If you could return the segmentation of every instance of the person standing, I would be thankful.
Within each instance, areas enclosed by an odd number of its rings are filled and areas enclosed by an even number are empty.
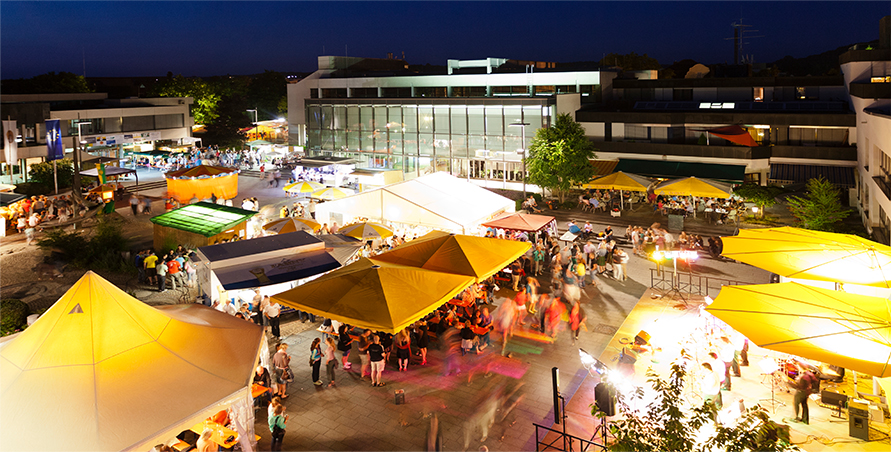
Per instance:
[[[710,363],[702,363],[701,365],[703,369],[700,385],[702,391],[704,402],[713,403],[717,410],[721,410],[723,406],[720,386],[720,382],[716,373],[713,369]]]
[[[578,338],[581,327],[586,320],[586,315],[580,305],[580,301],[575,301],[570,311],[570,326],[572,333],[572,341],[575,342]]]
[[[348,332],[349,326],[345,324],[341,324],[338,333],[337,349],[342,352],[342,362],[344,370],[351,370],[351,364],[349,361],[349,357],[352,347],[352,339]]]
[[[409,363],[411,353],[410,344],[410,338],[407,332],[404,330],[397,334],[395,342],[397,357],[400,371],[407,371],[407,366]]]
[[[158,258],[150,249],[145,252],[147,253],[143,260],[143,265],[145,269],[145,274],[147,279],[150,285],[156,285],[156,266]]]
[[[333,338],[329,336],[326,339],[326,347],[324,352],[326,363],[327,374],[329,381],[328,387],[332,387],[335,386],[335,369],[337,365],[337,361],[335,353],[337,346]]]
[[[545,252],[542,245],[537,245],[534,250],[532,255],[534,264],[534,276],[539,276],[542,274],[542,270],[544,259]]]
[[[166,286],[168,267],[164,261],[158,261],[155,267],[156,272],[158,281],[158,292],[167,292]]]
[[[381,380],[382,371],[385,365],[384,356],[384,349],[380,342],[380,337],[377,335],[372,335],[372,342],[368,347],[368,351],[371,367],[371,372],[372,386],[378,387],[386,385]]]
[[[808,397],[811,393],[815,393],[819,391],[819,381],[813,372],[798,366],[799,376],[797,380],[790,385],[795,391],[793,399],[794,409],[796,417],[792,420],[795,422],[800,422],[805,424],[809,424],[809,416]],[[801,414],[799,417],[799,410]]]
[[[143,284],[146,278],[146,274],[143,260],[146,256],[145,251],[140,250],[136,256],[134,262],[135,267],[137,268],[138,274],[137,280],[139,284]]]
[[[287,353],[288,345],[283,343],[279,344],[277,352],[273,355],[272,362],[275,369],[275,378],[277,386],[276,394],[282,399],[288,398],[288,394],[286,393],[290,370],[290,357]]]
[[[284,414],[285,409],[284,405],[279,405],[275,407],[273,416],[269,418],[269,427],[272,439],[270,449],[272,451],[281,451],[283,439],[285,432],[288,416]]]
[[[183,281],[181,278],[181,273],[180,264],[178,260],[171,258],[167,258],[169,259],[166,264],[167,266],[168,272],[167,272],[171,282],[171,286],[173,290],[177,290],[177,282],[179,282],[181,287],[183,285]]]
[[[264,299],[266,306],[264,311],[264,315],[266,318],[271,329],[271,334],[278,339],[280,338],[280,311],[281,307],[278,303],[270,301],[269,296],[265,296]]]
[[[307,210],[310,214],[312,219],[316,219],[316,207],[317,203],[316,203],[315,199],[310,199],[310,201],[307,207]]]
[[[262,326],[264,324],[263,319],[262,303],[263,297],[260,293],[259,289],[255,289],[255,294],[253,298],[251,303],[252,307],[252,318],[254,322],[258,325]]]
[[[320,345],[321,341],[319,338],[315,338],[310,347],[310,364],[312,368],[312,380],[314,385],[319,386],[322,384],[320,377],[320,370],[322,354]]]
[[[720,359],[724,365],[724,378],[722,390],[731,390],[731,370],[733,363],[735,350],[733,346],[726,337],[722,337],[718,345],[718,354]]]
[[[133,216],[136,216],[138,212],[137,213],[137,209],[139,202],[139,200],[135,193],[131,195],[129,199],[129,203]]]
[[[623,281],[627,280],[627,263],[630,257],[620,248],[616,247],[613,255],[614,261],[614,276],[616,280]]]
[[[360,370],[361,378],[364,378],[367,370],[368,370],[370,376],[370,360],[368,352],[368,347],[372,344],[371,337],[371,332],[369,329],[365,329],[358,339],[358,348],[361,365]]]

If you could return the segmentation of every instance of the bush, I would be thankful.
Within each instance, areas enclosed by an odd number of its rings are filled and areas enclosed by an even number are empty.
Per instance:
[[[30,167],[30,179],[34,182],[42,185],[49,190],[54,189],[54,171],[52,162],[33,163]],[[72,183],[74,172],[73,162],[69,158],[56,161],[58,183],[59,189],[70,187]]]
[[[28,305],[20,300],[16,299],[5,299],[0,301],[0,336],[6,336],[22,330],[27,327],[27,318],[31,313]]]
[[[537,203],[541,203],[542,201],[542,195],[537,193],[533,193],[532,195]]]
[[[47,187],[41,183],[31,182],[25,182],[23,183],[16,184],[15,192],[21,194],[32,196],[47,195],[51,193],[52,187]]]
[[[39,241],[38,245],[42,248],[57,254],[62,259],[76,267],[91,270],[106,270],[121,271],[132,267],[123,261],[121,253],[129,250],[127,239],[123,237],[120,225],[106,216],[98,216],[98,223],[91,238],[79,231],[68,233],[58,229],[47,232],[45,238]]]

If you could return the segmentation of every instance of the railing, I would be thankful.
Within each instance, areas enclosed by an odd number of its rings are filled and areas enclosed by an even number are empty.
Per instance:
[[[606,445],[596,443],[592,440],[588,440],[564,433],[564,432],[540,425],[533,422],[536,430],[536,452],[541,452],[550,450],[568,452],[587,452],[592,446],[605,452],[608,449]],[[546,442],[549,433],[555,434],[550,442]]]
[[[666,269],[650,268],[651,280],[650,288],[666,292],[676,289],[678,292],[715,298],[718,294],[723,286],[728,285],[746,285],[755,283],[713,277],[687,272],[676,272]]]

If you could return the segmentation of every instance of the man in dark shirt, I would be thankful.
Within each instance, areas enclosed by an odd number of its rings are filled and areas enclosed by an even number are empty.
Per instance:
[[[380,344],[380,339],[378,335],[372,335],[372,343],[367,348],[367,353],[369,357],[371,366],[371,377],[373,386],[384,386],[385,384],[381,380],[382,371],[385,363],[384,358],[384,347]]]

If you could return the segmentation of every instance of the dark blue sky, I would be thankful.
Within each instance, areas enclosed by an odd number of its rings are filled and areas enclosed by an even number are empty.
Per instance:
[[[0,4],[0,78],[25,78],[55,70],[82,74],[85,54],[87,76],[145,76],[173,74],[194,75],[250,74],[265,71],[315,71],[317,55],[328,54],[385,58],[389,51],[413,64],[445,64],[446,59],[470,59],[490,57],[566,62],[600,59],[605,53],[647,53],[665,65],[687,57],[704,63],[732,62],[731,23],[741,20],[759,32],[743,50],[758,62],[771,62],[788,55],[803,57],[857,42],[878,39],[879,19],[891,13],[890,2],[811,2],[805,1],[605,2],[597,1],[551,2],[520,1],[508,2],[326,2],[150,1],[52,2],[3,0]]]

